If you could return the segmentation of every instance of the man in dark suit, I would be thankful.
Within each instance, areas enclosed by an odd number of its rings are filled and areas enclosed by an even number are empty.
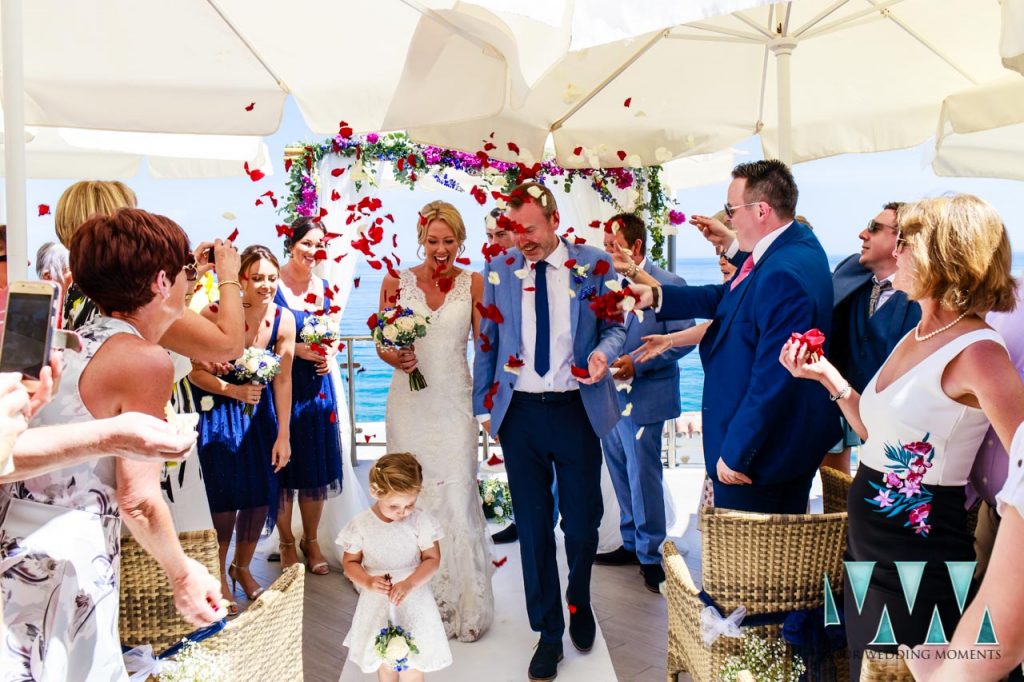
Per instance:
[[[891,288],[896,268],[895,250],[897,227],[897,212],[903,203],[890,201],[868,224],[858,236],[862,243],[861,252],[849,256],[838,264],[833,273],[834,304],[829,359],[849,381],[853,390],[861,393],[868,382],[880,368],[897,344],[920,320],[920,307],[902,292]],[[720,222],[694,215],[692,222],[700,228],[707,239],[735,263],[741,264],[748,254],[739,251],[734,232]],[[850,473],[850,448],[862,443],[844,419],[840,418],[843,430],[842,438],[826,455],[821,465]]]
[[[858,236],[862,242],[861,251],[848,257],[838,264],[833,273],[834,307],[830,360],[849,381],[853,390],[860,393],[877,372],[898,343],[920,320],[920,306],[915,302],[909,301],[905,293],[891,288],[896,269],[895,251],[897,228],[896,216],[902,202],[889,202]],[[861,444],[860,439],[843,419],[843,438],[826,456],[822,464],[850,473],[850,447]]]
[[[643,336],[667,334],[693,326],[693,320],[660,322],[651,313],[642,317],[630,314],[625,320],[626,339],[622,354],[611,364],[620,389],[618,395],[622,416],[610,433],[602,439],[604,455],[620,509],[620,529],[623,545],[612,551],[597,555],[594,563],[612,565],[639,564],[646,589],[656,593],[666,577],[662,568],[661,546],[666,536],[666,518],[661,455],[663,426],[666,420],[674,420],[681,412],[678,360],[693,350],[694,346],[674,347],[648,362],[637,364],[631,354],[643,345]],[[609,220],[604,239],[605,251],[615,257],[630,251],[628,266],[615,265],[624,286],[653,279],[659,283],[686,285],[682,278],[659,267],[646,257],[647,230],[642,220],[633,213],[622,213]]]
[[[805,513],[812,480],[824,453],[840,437],[838,412],[819,386],[807,387],[792,379],[779,362],[780,351],[792,333],[817,328],[830,334],[833,295],[827,258],[818,240],[806,226],[794,221],[798,191],[789,168],[779,161],[765,160],[736,166],[728,191],[726,207],[741,249],[751,254],[728,284],[700,286],[664,285],[661,290],[638,286],[640,305],[652,305],[660,319],[708,318],[713,320],[699,347],[705,376],[702,410],[706,468],[713,482],[716,507],[768,513]]]

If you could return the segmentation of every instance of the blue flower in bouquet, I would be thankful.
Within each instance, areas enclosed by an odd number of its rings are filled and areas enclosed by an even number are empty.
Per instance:
[[[374,648],[379,657],[392,669],[397,672],[409,669],[409,657],[420,652],[411,633],[400,626],[395,625],[388,619],[387,627],[382,628],[374,643]]]
[[[307,315],[298,336],[302,342],[314,346],[331,346],[339,341],[340,333],[339,322],[327,315]]]
[[[386,308],[370,316],[366,322],[371,335],[378,347],[384,349],[401,349],[411,347],[417,339],[425,337],[427,333],[430,318],[415,313],[412,309],[397,306],[392,308]],[[409,374],[410,390],[420,390],[427,387],[425,379],[418,368]]]

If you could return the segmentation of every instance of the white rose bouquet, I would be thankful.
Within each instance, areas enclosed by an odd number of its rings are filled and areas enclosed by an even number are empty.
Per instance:
[[[266,386],[281,370],[280,357],[269,350],[261,348],[250,347],[245,349],[242,355],[234,364],[234,372],[236,377],[242,381]],[[251,416],[253,409],[252,405],[246,404],[243,413]]]
[[[510,490],[507,483],[497,478],[486,478],[479,481],[479,488],[485,519],[501,522],[513,518],[513,513]]]
[[[300,340],[309,345],[317,352],[327,353],[325,347],[335,346],[340,337],[340,329],[337,321],[326,315],[307,315],[299,334]]]
[[[419,650],[411,633],[400,626],[395,625],[389,618],[386,627],[381,629],[375,640],[374,647],[377,654],[390,668],[397,672],[409,669],[409,655],[418,654]]]
[[[417,339],[425,337],[427,333],[430,318],[417,314],[410,309],[397,306],[393,308],[387,308],[371,315],[367,321],[367,325],[374,340],[378,347],[386,349],[401,349],[411,347]],[[416,391],[426,388],[427,384],[420,370],[416,368],[409,375],[410,389]]]

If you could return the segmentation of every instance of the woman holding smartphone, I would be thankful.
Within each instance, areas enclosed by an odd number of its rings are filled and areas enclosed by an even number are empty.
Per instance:
[[[195,626],[207,626],[221,616],[219,582],[181,549],[159,486],[160,463],[102,456],[4,486],[0,493],[0,575],[8,600],[2,608],[8,634],[0,653],[0,668],[17,678],[115,680],[126,678],[117,629],[121,520],[167,574],[179,612]],[[185,290],[194,282],[195,268],[184,231],[171,220],[135,209],[124,209],[111,216],[98,216],[87,221],[76,233],[71,246],[71,263],[80,287],[102,313],[81,331],[83,351],[66,355],[60,386],[52,402],[40,411],[31,425],[84,424],[132,411],[163,418],[172,385],[173,369],[169,356],[157,343],[172,323],[183,315]]]

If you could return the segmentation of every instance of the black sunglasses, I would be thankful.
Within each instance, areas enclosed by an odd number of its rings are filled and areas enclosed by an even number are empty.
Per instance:
[[[876,220],[870,220],[865,230],[870,234],[874,234],[878,232],[883,228],[889,228],[895,231],[899,229],[894,225],[889,225],[875,221]]]

